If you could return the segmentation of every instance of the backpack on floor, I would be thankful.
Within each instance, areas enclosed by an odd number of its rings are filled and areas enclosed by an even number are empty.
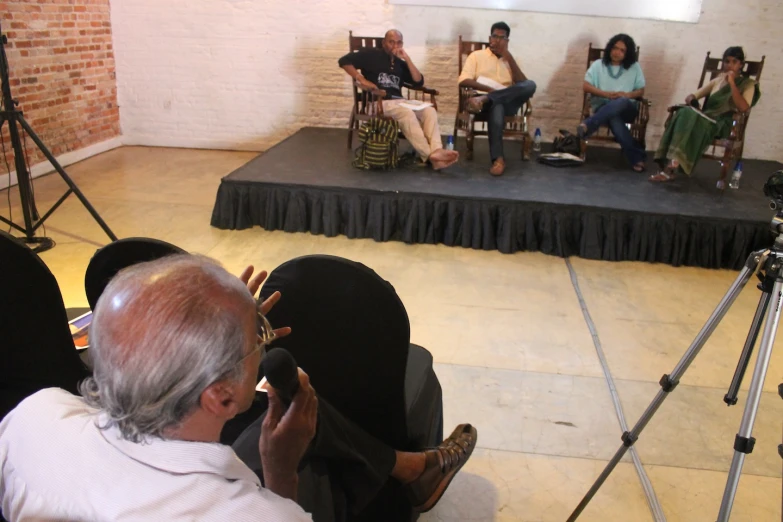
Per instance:
[[[398,136],[399,128],[397,122],[391,119],[374,117],[363,124],[359,130],[358,135],[360,146],[356,149],[352,163],[354,167],[362,169],[390,169],[395,168],[399,165],[398,142]]]

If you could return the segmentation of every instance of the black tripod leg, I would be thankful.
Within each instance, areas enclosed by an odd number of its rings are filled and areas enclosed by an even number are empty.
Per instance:
[[[762,282],[762,293],[741,355],[731,383],[727,393],[724,397],[724,402],[729,406],[737,404],[737,395],[752,354],[770,299],[770,288],[768,290]]]
[[[24,231],[28,240],[32,238],[34,233],[34,222],[38,219],[38,215],[33,196],[30,176],[25,162],[25,158],[21,141],[14,116],[6,118],[9,129],[9,133],[12,149],[14,153],[14,160],[18,189],[20,193],[20,197],[24,221]],[[11,181],[9,178],[9,191]]]
[[[73,181],[36,134],[20,113],[19,121],[24,129],[44,155],[54,167],[73,192],[112,241],[116,241],[118,238],[111,230]]]
[[[641,433],[668,395],[678,384],[681,377],[693,361],[731,306],[757,268],[766,255],[764,251],[752,253],[748,258],[744,267],[696,337],[671,374],[666,374],[660,379],[661,389],[642,415],[630,432],[626,431],[622,436],[623,443],[579,504],[568,518],[568,522],[574,522],[586,507],[627,451],[636,441]]]

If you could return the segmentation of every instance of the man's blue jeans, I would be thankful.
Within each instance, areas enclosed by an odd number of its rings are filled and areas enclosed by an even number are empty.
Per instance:
[[[622,150],[629,163],[633,165],[646,161],[647,157],[646,152],[634,139],[626,124],[634,122],[638,114],[638,108],[635,101],[624,97],[611,100],[596,111],[594,115],[583,121],[587,128],[587,136],[595,132],[601,125],[608,125],[617,142],[621,145]]]
[[[505,125],[505,117],[516,115],[522,105],[532,97],[536,90],[536,84],[531,80],[526,80],[512,85],[506,88],[494,91],[487,95],[490,102],[485,104],[482,114],[488,116],[488,134],[491,160],[493,161],[504,156],[503,149],[503,132]]]

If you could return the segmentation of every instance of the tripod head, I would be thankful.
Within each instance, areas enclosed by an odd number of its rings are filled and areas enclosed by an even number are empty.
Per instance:
[[[783,171],[777,171],[770,176],[766,182],[763,189],[764,194],[770,198],[769,208],[777,211],[770,224],[772,232],[778,235],[783,233]]]

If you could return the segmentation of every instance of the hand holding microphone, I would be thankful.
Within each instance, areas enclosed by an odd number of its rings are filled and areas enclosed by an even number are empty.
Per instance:
[[[283,497],[296,500],[296,492],[298,484],[297,471],[299,464],[316,432],[318,404],[318,400],[306,374],[298,368],[291,354],[282,348],[274,348],[267,353],[262,363],[264,374],[269,385],[268,390],[269,407],[263,422],[259,446],[265,484],[268,489]]]

